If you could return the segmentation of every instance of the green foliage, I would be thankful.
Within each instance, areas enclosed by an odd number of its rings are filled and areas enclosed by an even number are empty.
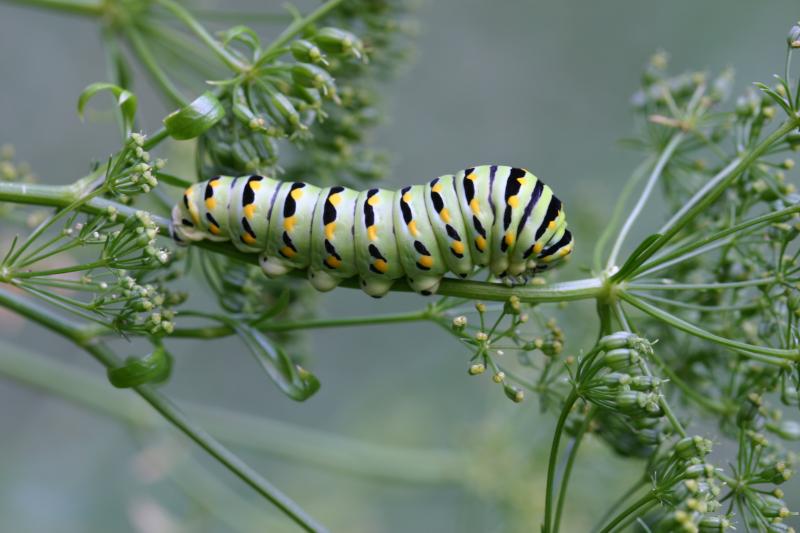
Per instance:
[[[0,305],[67,338],[103,364],[112,386],[133,389],[163,416],[303,528],[316,531],[324,527],[189,419],[153,387],[171,376],[170,338],[212,338],[235,335],[282,393],[295,400],[312,400],[321,382],[293,356],[301,329],[416,321],[436,323],[464,349],[468,375],[488,374],[510,401],[527,406],[526,395],[538,397],[541,409],[558,413],[548,464],[542,530],[556,533],[569,500],[568,485],[581,443],[591,434],[643,470],[640,480],[597,522],[598,531],[619,531],[636,524],[650,531],[724,531],[734,525],[766,531],[789,531],[785,519],[791,515],[780,486],[790,478],[797,458],[784,443],[800,439],[800,423],[786,417],[800,405],[800,265],[800,199],[789,176],[795,161],[786,156],[800,147],[800,91],[790,72],[800,30],[795,24],[787,39],[784,73],[774,85],[758,83],[726,107],[732,85],[730,72],[668,74],[666,54],[654,55],[632,100],[641,122],[640,134],[627,144],[643,152],[645,161],[625,188],[602,236],[577,236],[578,243],[597,242],[590,278],[554,284],[537,277],[529,287],[505,287],[494,281],[444,280],[439,299],[416,312],[323,320],[313,317],[314,296],[306,286],[266,279],[250,257],[222,242],[172,251],[166,215],[186,180],[163,172],[164,162],[149,155],[169,139],[192,140],[198,181],[217,174],[281,173],[283,169],[316,179],[318,184],[371,182],[385,174],[386,155],[369,147],[369,131],[380,117],[377,81],[388,77],[408,54],[405,4],[391,1],[329,0],[305,16],[290,8],[289,25],[267,44],[254,29],[240,24],[212,35],[191,10],[172,0],[127,0],[89,4],[44,0],[30,4],[90,16],[101,26],[110,66],[109,81],[89,85],[78,97],[78,114],[97,93],[107,91],[116,99],[122,138],[118,152],[66,188],[39,184],[5,150],[0,161],[0,217],[20,231],[0,260]],[[596,302],[599,340],[571,356],[565,353],[566,334],[545,303],[564,304],[581,298]],[[134,61],[147,73],[171,109],[158,132],[135,132],[139,110],[132,88]],[[671,217],[623,258],[626,240],[659,186]],[[107,344],[117,336],[141,340],[153,347],[147,355],[121,360]],[[185,294],[180,281],[192,275],[202,276],[214,303]],[[712,451],[708,433],[693,423],[714,422],[734,453]],[[19,204],[48,207],[29,232],[22,229]],[[503,493],[508,509],[527,508],[510,489]],[[560,445],[566,438],[572,441],[565,458]],[[643,179],[640,196],[628,203]]]

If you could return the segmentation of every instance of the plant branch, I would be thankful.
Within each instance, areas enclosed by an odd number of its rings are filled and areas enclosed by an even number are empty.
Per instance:
[[[149,386],[133,387],[136,392],[166,419],[205,450],[234,474],[293,519],[296,523],[308,531],[325,531],[324,527],[317,523],[294,502],[205,431],[187,418],[172,402]],[[68,339],[89,353],[107,369],[119,367],[123,362],[105,345],[87,336],[84,328],[54,313],[50,310],[4,289],[0,288],[0,306],[5,307],[51,330]]]
[[[39,8],[57,11],[62,13],[90,17],[98,17],[103,15],[104,10],[102,4],[78,1],[64,0],[2,0],[7,3],[21,5],[27,7]]]

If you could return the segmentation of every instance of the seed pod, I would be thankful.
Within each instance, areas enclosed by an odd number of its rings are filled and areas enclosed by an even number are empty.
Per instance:
[[[701,477],[712,478],[714,469],[713,465],[705,463],[699,463],[690,465],[685,469],[685,477],[691,479],[695,479]]]
[[[774,518],[784,518],[790,515],[790,511],[783,500],[770,495],[762,495],[761,499],[758,500],[757,506],[759,510],[765,517]]]
[[[778,485],[783,483],[791,478],[793,474],[792,470],[787,467],[786,463],[778,462],[759,473],[759,476],[769,482]]]
[[[618,348],[624,348],[629,346],[629,341],[633,339],[637,335],[624,331],[621,331],[602,337],[598,343],[598,346],[602,349],[606,351],[612,350]]]
[[[290,126],[297,129],[305,129],[305,126],[301,123],[299,114],[294,106],[287,96],[280,92],[275,91],[270,94],[270,101],[281,117],[283,117]]]
[[[328,27],[320,30],[313,36],[313,40],[322,50],[331,54],[346,56],[352,56],[361,60],[364,56],[364,51],[362,42],[354,34],[337,28]]]
[[[292,66],[291,71],[292,77],[295,82],[301,86],[313,88],[320,90],[323,95],[331,97],[336,94],[335,83],[333,79],[327,71],[315,65],[304,63],[299,63]]]
[[[790,48],[800,48],[800,21],[791,27],[787,39],[787,43]]]
[[[641,375],[637,376],[634,376],[631,381],[631,386],[634,390],[645,391],[651,391],[657,389],[661,384],[661,379],[654,376],[650,376]]]
[[[634,351],[629,349],[621,348],[606,352],[603,357],[604,364],[613,370],[626,370],[639,364],[640,356]]]
[[[524,392],[518,387],[511,385],[506,384],[504,387],[504,391],[507,397],[516,403],[522,402],[524,398]]]
[[[708,439],[703,438],[699,436],[694,436],[692,437],[686,437],[677,442],[675,446],[675,451],[677,455],[683,459],[690,459],[696,457],[703,457],[711,452],[712,442]]]
[[[302,62],[326,65],[327,61],[320,48],[308,40],[300,39],[293,41],[290,47],[291,51],[294,58]]]

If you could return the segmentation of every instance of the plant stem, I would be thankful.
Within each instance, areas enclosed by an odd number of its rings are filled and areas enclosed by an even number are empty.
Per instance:
[[[279,332],[308,329],[315,329],[373,325],[408,322],[427,320],[432,318],[431,312],[427,309],[410,312],[364,316],[358,316],[335,319],[315,319],[288,321],[268,322],[258,325],[259,330],[265,332]],[[215,327],[176,328],[170,336],[182,338],[216,338],[235,334],[232,328],[225,326]],[[191,313],[181,313],[182,316],[191,316]]]
[[[618,293],[620,298],[655,318],[685,332],[711,342],[732,348],[745,354],[760,354],[784,360],[800,361],[800,351],[757,346],[718,336],[650,304],[628,293],[621,291]]]
[[[247,65],[238,58],[232,54],[218,41],[194,18],[190,12],[183,7],[172,0],[156,0],[156,2],[169,11],[184,24],[205,44],[232,70],[236,72],[240,72],[247,69]]]
[[[577,456],[582,440],[586,433],[596,412],[594,405],[586,415],[581,426],[572,441],[572,444],[562,476],[561,481],[554,522],[553,533],[558,533],[560,525],[563,508],[565,503],[568,486],[575,460]]]
[[[683,141],[685,134],[681,132],[674,135],[670,140],[662,151],[636,204],[629,214],[619,233],[610,253],[606,268],[612,268],[616,263],[618,254],[623,243],[626,237],[645,205],[649,198],[651,193],[662,173],[664,168],[681,142]]]
[[[190,421],[172,402],[147,385],[133,388],[136,392],[166,419],[199,445],[234,474],[293,519],[296,523],[308,531],[326,531],[295,503],[205,431]],[[65,337],[92,355],[107,369],[121,366],[121,361],[107,346],[90,337],[82,326],[74,323],[33,302],[0,288],[0,306],[5,307]]]
[[[696,192],[674,216],[658,231],[662,235],[638,257],[638,261],[642,264],[666,244],[682,229],[698,215],[704,211],[721,196],[726,189],[766,151],[776,142],[795,129],[800,125],[800,117],[792,117],[783,124],[759,144],[732,161],[701,189]]]
[[[651,502],[655,497],[654,493],[650,492],[639,499],[614,518],[607,526],[600,531],[600,533],[609,533],[621,522],[630,515],[634,513],[643,506]]]
[[[559,302],[596,298],[606,290],[600,278],[589,278],[557,283],[541,286],[508,286],[501,284],[448,278],[444,278],[437,293],[442,296],[448,296],[489,301],[506,301],[515,294],[521,302],[532,303]],[[22,204],[68,207],[77,194],[74,186],[58,186],[9,182],[0,182],[0,202],[10,202]],[[138,209],[104,198],[93,197],[79,206],[82,211],[94,214],[106,213],[109,208],[115,209],[120,222],[135,215]],[[257,255],[243,253],[227,242],[198,241],[192,245],[257,265]],[[161,236],[170,237],[169,220],[153,215],[153,222],[158,225]],[[405,281],[399,279],[391,289],[397,292],[413,292]],[[350,279],[343,282],[340,287],[358,288],[358,280]],[[305,272],[293,271],[291,275],[297,277],[305,277]]]
[[[343,0],[329,0],[307,16],[296,20],[291,24],[262,52],[262,56],[266,56],[287,44],[290,40],[305,29],[309,25],[314,23],[318,20],[326,15],[341,4]]]
[[[144,39],[140,35],[136,29],[132,27],[126,27],[125,35],[130,43],[135,54],[161,90],[164,96],[168,98],[172,104],[182,107],[187,104],[186,98],[163,70],[151,52]]]
[[[2,0],[7,3],[18,4],[27,7],[42,8],[69,14],[90,17],[98,17],[102,15],[104,11],[101,4],[67,0]]]
[[[574,387],[567,398],[566,398],[554,432],[553,439],[550,450],[548,466],[547,482],[546,486],[545,517],[542,531],[545,533],[553,533],[555,529],[551,529],[551,516],[553,512],[553,496],[555,480],[555,473],[561,436],[563,432],[566,420],[573,406],[579,397]]]

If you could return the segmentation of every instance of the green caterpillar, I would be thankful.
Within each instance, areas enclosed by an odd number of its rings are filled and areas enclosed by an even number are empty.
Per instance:
[[[190,186],[172,212],[173,234],[179,242],[202,240],[230,241],[242,251],[260,254],[260,263],[267,276],[278,277],[293,269],[307,270],[310,282],[320,291],[329,291],[345,279],[359,275],[361,288],[374,298],[386,294],[397,279],[405,278],[414,291],[424,294],[434,294],[447,271],[465,279],[478,267],[489,266],[494,275],[514,283],[522,282],[572,253],[573,239],[567,225],[563,206],[550,189],[527,170],[508,166],[488,165],[470,168],[456,174],[438,177],[425,185],[408,186],[397,192],[375,188],[359,192],[338,185],[322,189],[304,182],[283,182],[259,176],[217,178]]]

